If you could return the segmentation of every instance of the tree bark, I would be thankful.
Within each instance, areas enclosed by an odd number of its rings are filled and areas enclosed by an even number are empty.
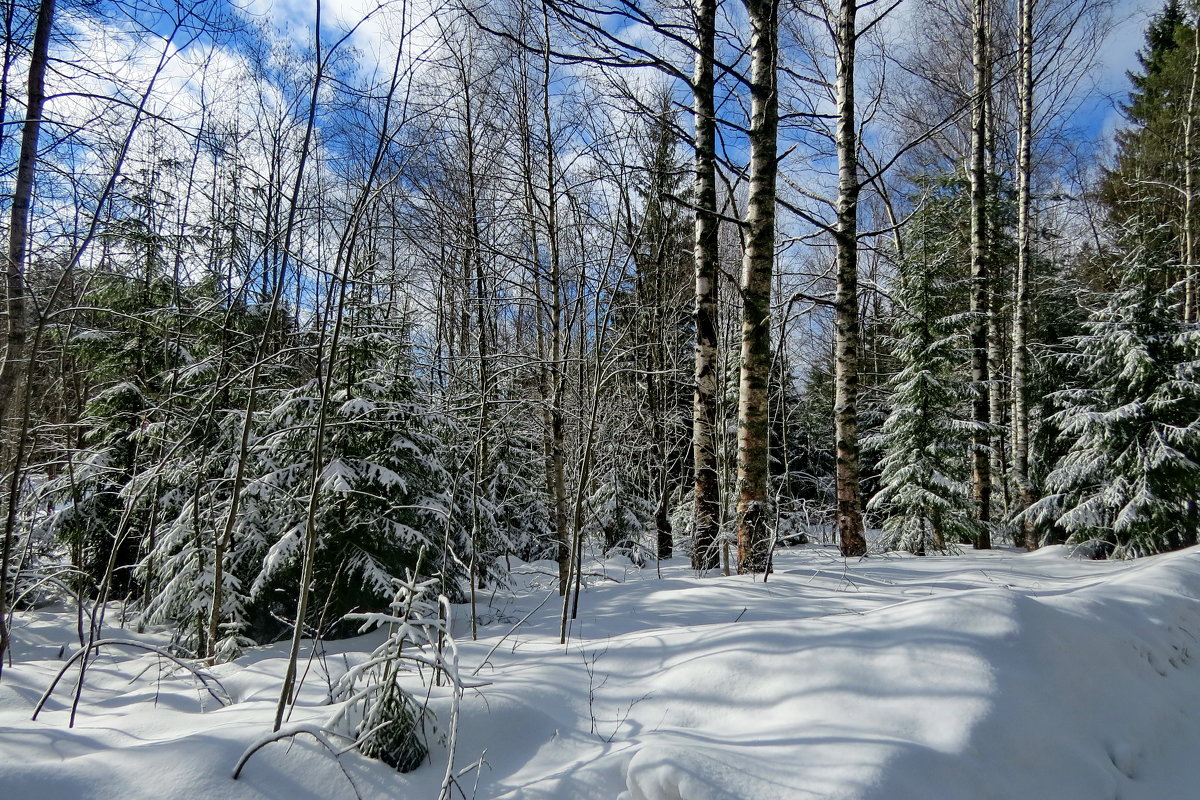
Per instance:
[[[653,279],[654,287],[650,313],[651,320],[647,338],[649,346],[650,370],[646,376],[646,406],[651,425],[651,463],[648,478],[650,496],[656,498],[655,512],[656,552],[659,561],[669,559],[673,556],[673,535],[668,513],[668,447],[665,417],[667,412],[663,377],[667,362],[665,351],[666,332],[660,321],[664,293],[662,289],[665,260],[660,256],[656,261]]]
[[[839,182],[835,233],[837,268],[835,303],[835,413],[837,528],[840,549],[844,557],[861,557],[867,553],[863,529],[857,421],[859,374],[860,328],[858,299],[857,220],[860,185],[857,173],[857,136],[855,114],[854,71],[856,48],[856,0],[841,0],[837,28],[837,70],[836,85],[837,113],[836,146],[839,165]]]
[[[751,63],[750,171],[746,218],[746,235],[741,284],[743,301],[738,440],[738,515],[737,532],[739,573],[765,572],[770,565],[771,541],[768,530],[767,498],[769,475],[768,388],[771,358],[770,336],[772,280],[774,257],[778,111],[776,78],[778,0],[744,0],[751,27],[750,54]]]
[[[26,109],[16,175],[14,181],[5,272],[6,294],[6,320],[4,357],[0,367],[0,443],[9,446],[8,439],[16,426],[10,424],[10,418],[16,418],[12,406],[22,379],[27,329],[25,298],[25,271],[29,241],[29,221],[45,95],[44,80],[48,58],[49,40],[54,18],[55,0],[43,0],[39,5],[29,64]],[[9,581],[8,566],[12,553],[14,526],[7,523],[0,553],[0,663],[8,649],[10,636],[7,625]],[[15,493],[9,497],[10,505],[18,502]],[[15,514],[15,506],[7,509],[9,518]],[[14,472],[20,464],[11,464]]]
[[[549,11],[543,3],[543,28],[544,40],[543,59],[542,112],[546,138],[545,167],[547,195],[546,220],[549,255],[550,309],[550,329],[551,395],[549,411],[551,476],[559,574],[559,594],[565,596],[569,587],[571,559],[571,542],[568,530],[565,470],[565,415],[563,407],[566,376],[563,323],[561,260],[557,219],[557,172],[553,143],[550,92],[551,73]]]
[[[479,499],[488,493],[487,480],[490,473],[491,382],[490,365],[492,354],[489,345],[491,299],[483,254],[483,235],[479,212],[480,179],[477,163],[477,142],[471,54],[469,49],[467,54],[458,56],[459,77],[462,83],[464,152],[466,172],[467,206],[467,260],[473,269],[478,389],[478,409],[472,505],[471,553],[468,564],[469,570],[472,639],[477,639],[477,588],[480,584],[479,557],[482,544]]]
[[[315,517],[315,503],[318,495],[319,479],[328,395],[333,376],[342,310],[340,300],[344,299],[345,279],[339,288],[338,322],[333,334],[325,384],[322,391],[312,454],[313,468],[304,534],[303,553],[299,593],[287,665],[274,720],[273,730],[278,731],[282,725],[286,706],[293,701],[293,688],[297,675],[297,664],[311,587],[316,544]],[[304,137],[299,155],[282,248],[280,274],[284,273],[291,248],[291,242],[305,169],[316,124],[316,117],[324,66],[321,48],[321,27],[322,11],[321,0],[317,0],[315,7],[315,23],[314,27],[316,72],[313,79]],[[283,286],[281,280],[276,282],[271,298],[271,307],[261,340],[265,343],[270,337],[272,320],[277,310]],[[253,392],[248,401],[241,446],[245,447],[248,426],[252,425]],[[260,352],[254,366],[255,373],[259,373],[265,352]],[[231,503],[236,504],[240,488],[235,486]],[[214,606],[219,610],[219,596],[214,592]],[[240,471],[246,453],[238,465]],[[230,518],[237,513],[231,509]]]
[[[1200,82],[1200,42],[1193,40],[1192,51],[1191,78],[1185,115],[1183,164],[1184,174],[1184,214],[1183,223],[1184,245],[1185,292],[1183,315],[1184,323],[1197,323],[1200,306],[1197,296],[1197,276],[1195,260],[1195,196],[1195,173],[1194,164],[1195,134],[1194,130],[1198,82]],[[1192,21],[1192,32],[1200,31],[1200,9],[1197,9]]]
[[[39,6],[28,76],[27,103],[16,176],[14,180],[6,263],[6,319],[4,360],[0,366],[0,423],[7,429],[12,403],[21,374],[21,369],[27,335],[24,276],[28,252],[28,230],[38,148],[45,96],[44,85],[50,33],[53,23],[55,0],[43,0]]]
[[[999,270],[990,270],[989,305],[987,332],[988,348],[989,400],[990,472],[993,488],[992,495],[993,515],[998,518],[1007,518],[1011,509],[1011,497],[1007,472],[1009,444],[1007,437],[1006,413],[1011,405],[1011,398],[1006,398],[1002,377],[1007,375],[1004,336],[1004,309],[1000,301],[1009,291]]]
[[[980,549],[990,549],[990,525],[991,482],[989,448],[988,326],[989,304],[989,273],[987,259],[987,176],[986,163],[987,135],[986,102],[990,89],[988,83],[988,0],[976,0],[974,14],[972,126],[970,152],[971,212],[971,232],[970,257],[972,282],[970,335],[972,380],[974,392],[972,415],[974,426],[972,441],[972,489],[976,519],[981,525],[974,545]]]
[[[1004,386],[1001,379],[1005,374],[1004,329],[1002,299],[1006,294],[1003,271],[988,261],[988,304],[987,308],[989,468],[992,490],[990,516],[1007,519],[1010,509],[1010,495],[1007,475],[1005,414],[1007,410]],[[985,48],[985,127],[986,176],[998,175],[998,154],[997,141],[999,137],[996,108],[995,49],[990,30],[991,10],[989,6],[988,27]],[[985,259],[992,259],[990,220],[984,230]],[[1000,513],[994,508],[998,500]],[[985,197],[985,208],[989,201]]]
[[[1033,495],[1029,477],[1029,423],[1026,378],[1028,354],[1027,337],[1028,302],[1032,239],[1031,228],[1031,189],[1033,93],[1033,19],[1035,0],[1021,0],[1019,14],[1019,69],[1018,92],[1019,116],[1017,175],[1018,248],[1013,311],[1011,389],[1012,416],[1011,469],[1014,487],[1017,495],[1015,511],[1019,513],[1032,505]],[[1023,543],[1030,550],[1036,549],[1039,543],[1035,526],[1026,521],[1020,526]]]
[[[695,303],[694,317],[696,332],[695,365],[695,387],[693,409],[694,497],[692,568],[702,571],[718,568],[720,560],[718,544],[720,517],[720,507],[716,428],[718,383],[717,376],[717,317],[718,233],[715,149],[714,48],[717,0],[696,0],[695,17],[696,47],[693,87],[694,137],[694,201],[696,206],[694,231]]]

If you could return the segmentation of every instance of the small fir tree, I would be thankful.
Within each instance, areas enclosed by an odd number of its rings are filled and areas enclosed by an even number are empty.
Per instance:
[[[37,522],[39,535],[55,538],[67,546],[72,564],[80,569],[86,583],[85,593],[90,594],[111,571],[110,596],[125,596],[133,587],[129,569],[136,561],[146,525],[146,503],[130,490],[138,466],[143,417],[148,407],[147,399],[139,387],[130,382],[119,382],[97,393],[85,406],[83,446],[71,453],[65,468],[57,477],[38,487],[36,507],[51,510]]]
[[[330,728],[346,732],[364,756],[381,760],[400,772],[409,772],[420,766],[428,756],[427,731],[433,717],[419,699],[403,687],[401,679],[415,667],[431,666],[437,680],[444,676],[457,692],[460,688],[455,645],[446,622],[449,606],[445,596],[436,594],[436,579],[417,579],[423,554],[419,554],[416,563],[405,579],[395,579],[395,594],[387,612],[351,615],[348,620],[362,622],[362,632],[378,626],[387,628],[387,637],[365,661],[350,668],[331,689],[331,700],[345,702],[330,720]]]
[[[601,537],[605,554],[621,553],[628,555],[637,563],[643,562],[646,552],[652,552],[646,545],[647,532],[654,527],[655,504],[640,494],[635,483],[627,479],[622,468],[612,467],[588,501],[592,516],[584,532],[597,534]]]
[[[440,460],[430,412],[417,402],[417,394],[406,377],[379,372],[338,390],[332,399],[318,487],[314,621],[334,622],[353,610],[386,608],[391,598],[394,579],[415,568],[419,551],[427,550],[425,577],[436,574],[443,579],[443,592],[456,597],[461,594],[462,565],[469,546],[460,528],[449,523],[449,475]],[[247,511],[268,529],[253,533],[256,539],[268,544],[252,587],[262,619],[289,612],[297,592],[308,495],[318,399],[315,384],[284,393],[271,413],[270,430],[261,441],[262,474],[248,487]]]
[[[948,542],[969,541],[977,534],[967,477],[972,425],[962,417],[972,398],[968,372],[963,366],[968,358],[961,316],[950,313],[957,264],[949,215],[953,212],[953,197],[930,196],[926,207],[913,217],[894,295],[897,306],[891,342],[899,370],[889,382],[892,409],[872,447],[882,449],[880,489],[871,500],[867,509],[884,514],[882,548],[899,549],[922,555],[931,550],[945,551]]]
[[[511,554],[525,561],[554,558],[554,534],[549,501],[546,496],[545,477],[540,467],[542,459],[535,431],[521,425],[524,414],[509,414],[497,424],[503,434],[495,448],[486,487],[492,513],[493,536],[487,556],[498,558]]]

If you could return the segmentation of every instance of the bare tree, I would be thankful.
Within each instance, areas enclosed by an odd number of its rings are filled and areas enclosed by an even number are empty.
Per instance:
[[[989,35],[989,0],[974,0],[972,68],[973,82],[969,175],[971,184],[971,233],[970,250],[972,286],[970,331],[973,398],[972,486],[976,518],[981,525],[975,544],[980,549],[990,549],[991,500],[989,379],[988,358],[988,321],[991,288],[988,267],[988,234],[987,105],[990,92]]]
[[[21,435],[12,430],[13,404],[22,376],[27,335],[27,317],[25,303],[25,268],[29,245],[29,220],[45,98],[44,86],[51,30],[54,22],[55,0],[40,0],[34,38],[29,60],[25,116],[16,178],[14,184],[5,263],[6,309],[5,348],[0,371],[0,444],[4,444],[14,435]],[[16,493],[10,491],[3,544],[0,548],[0,670],[10,641],[7,624],[9,564],[14,536],[14,518],[17,512]],[[13,480],[18,480],[20,456],[11,465]]]
[[[693,253],[695,268],[695,387],[693,411],[694,497],[692,565],[695,570],[708,570],[718,567],[720,556],[717,546],[720,521],[720,504],[716,430],[718,385],[717,354],[718,220],[717,216],[716,117],[714,94],[714,58],[717,0],[694,0],[696,49],[692,82],[694,139],[694,192],[695,214]]]
[[[745,225],[746,234],[741,283],[743,306],[738,422],[738,495],[737,512],[738,571],[742,573],[765,572],[769,568],[772,543],[768,526],[769,432],[768,409],[768,389],[771,361],[771,316],[772,274],[775,258],[775,222],[778,118],[777,58],[778,50],[778,0],[745,0],[750,29],[750,80],[751,109],[748,135],[750,150],[749,179]]]

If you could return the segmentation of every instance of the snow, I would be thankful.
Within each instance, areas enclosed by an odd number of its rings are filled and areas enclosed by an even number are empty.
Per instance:
[[[470,642],[465,607],[454,622],[463,674],[487,684],[464,694],[454,758],[463,795],[481,798],[646,800],[1022,798],[1154,800],[1195,797],[1200,767],[1200,548],[1128,562],[1089,561],[1056,546],[1031,554],[1005,550],[923,558],[893,555],[846,562],[828,548],[809,546],[780,551],[770,578],[696,576],[681,559],[640,569],[621,559],[593,563],[568,646],[558,645],[558,602],[551,563],[518,564],[512,586],[481,597],[479,641]],[[229,776],[243,750],[270,731],[287,645],[254,648],[236,662],[208,669],[234,700],[223,708],[190,677],[147,653],[105,650],[89,671],[75,728],[67,728],[75,671],[66,677],[36,722],[29,720],[34,704],[76,644],[74,614],[41,610],[16,615],[15,664],[0,679],[0,797],[109,800],[187,796],[195,800],[437,797],[447,758],[446,739],[431,738],[431,763],[406,776],[350,752],[337,764],[310,735],[264,747],[235,782]],[[330,644],[312,662],[290,724],[323,724],[338,710],[327,702],[332,683],[382,641],[380,632]],[[433,686],[430,704],[444,730],[450,715],[450,690]],[[113,629],[104,635],[163,644],[165,635]]]

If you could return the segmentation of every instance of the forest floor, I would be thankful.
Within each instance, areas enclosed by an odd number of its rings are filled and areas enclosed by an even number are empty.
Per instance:
[[[828,547],[808,546],[780,551],[770,578],[696,576],[682,559],[638,569],[622,559],[592,564],[568,646],[558,645],[558,603],[550,563],[516,565],[513,585],[481,599],[479,641],[470,641],[465,607],[455,627],[463,671],[489,683],[464,694],[455,754],[461,796],[485,799],[709,800],[840,799],[1186,800],[1200,795],[1200,548],[1126,563],[1075,559],[1059,546],[1028,554],[1004,550],[922,558],[894,554],[847,562]],[[271,728],[287,644],[252,649],[235,662],[209,669],[233,702],[224,706],[152,654],[106,649],[90,668],[74,728],[67,727],[75,672],[70,672],[35,723],[31,709],[77,643],[74,614],[41,610],[16,615],[14,664],[0,679],[0,797],[6,800],[320,798],[437,798],[448,751],[434,736],[429,763],[406,776],[351,752],[337,762],[308,737],[270,745],[258,753],[235,783],[229,775],[242,752]],[[379,641],[379,633],[325,644],[323,656],[312,660],[290,724],[324,722],[334,710],[326,703],[331,680]],[[448,689],[433,687],[430,703],[444,732],[450,713]],[[165,634],[112,630],[111,636],[163,644]]]

